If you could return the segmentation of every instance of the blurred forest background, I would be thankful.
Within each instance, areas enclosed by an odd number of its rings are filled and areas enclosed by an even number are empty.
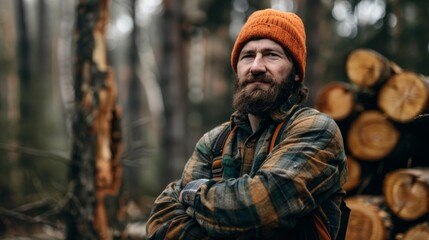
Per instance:
[[[319,88],[332,81],[346,81],[345,63],[349,53],[358,48],[370,48],[382,54],[405,69],[429,76],[429,1],[423,0],[238,0],[113,0],[109,2],[109,21],[106,32],[108,62],[112,67],[118,91],[117,100],[122,110],[121,124],[124,147],[121,162],[124,168],[123,191],[134,205],[127,210],[145,218],[152,202],[168,182],[178,177],[196,142],[205,131],[228,119],[231,112],[231,98],[233,75],[230,65],[230,54],[233,42],[246,18],[255,10],[269,7],[294,12],[302,17],[306,26],[308,52],[306,85],[311,89],[308,105],[314,106]],[[0,0],[0,233],[0,237],[10,231],[12,218],[19,222],[13,227],[27,229],[32,224],[40,223],[61,214],[62,201],[68,190],[73,135],[72,122],[75,106],[73,64],[76,47],[74,35],[78,1],[36,0]],[[54,230],[56,224],[46,224]]]

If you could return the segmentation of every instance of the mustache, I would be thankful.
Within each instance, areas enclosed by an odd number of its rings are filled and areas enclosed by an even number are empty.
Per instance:
[[[262,75],[251,75],[246,78],[243,84],[245,85],[256,82],[269,83],[273,83],[274,81],[271,77],[264,74]]]

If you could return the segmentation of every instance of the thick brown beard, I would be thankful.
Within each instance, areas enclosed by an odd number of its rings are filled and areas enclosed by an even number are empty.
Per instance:
[[[245,114],[252,114],[258,116],[270,115],[273,112],[278,110],[283,104],[287,103],[288,99],[291,94],[293,87],[294,80],[289,77],[285,79],[280,83],[278,83],[271,78],[267,77],[266,76],[264,80],[271,83],[271,87],[267,90],[256,87],[251,91],[245,88],[252,80],[246,80],[240,85],[239,80],[236,76],[234,84],[233,107],[237,110]]]

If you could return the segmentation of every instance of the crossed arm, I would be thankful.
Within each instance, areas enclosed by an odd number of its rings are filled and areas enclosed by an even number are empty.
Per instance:
[[[239,178],[216,181],[211,180],[211,164],[209,160],[210,138],[214,133],[207,134],[200,140],[192,156],[185,167],[181,181],[170,184],[157,199],[147,228],[150,239],[205,239],[209,236],[218,238],[235,237],[245,234],[257,235],[276,228],[291,228],[295,225],[296,219],[310,212],[337,191],[345,181],[345,162],[341,136],[337,127],[332,120],[323,116],[310,116],[300,119],[290,128],[286,129],[286,137],[270,154],[257,172],[252,176],[246,174]],[[198,184],[194,184],[197,179],[208,179]],[[180,192],[185,188],[183,193],[186,197],[179,199]]]

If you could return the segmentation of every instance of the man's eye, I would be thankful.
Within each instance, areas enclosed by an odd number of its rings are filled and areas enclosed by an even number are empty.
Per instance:
[[[253,55],[249,54],[245,54],[247,55],[243,55],[242,54],[241,59],[248,59],[253,57]]]
[[[268,53],[267,56],[272,57],[276,57],[280,56],[276,53],[272,52],[273,53]]]

